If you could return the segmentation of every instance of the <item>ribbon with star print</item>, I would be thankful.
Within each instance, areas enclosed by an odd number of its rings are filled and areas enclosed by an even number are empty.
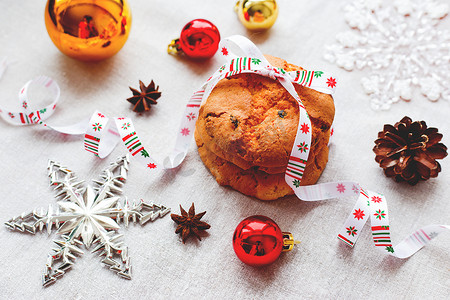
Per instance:
[[[304,186],[300,186],[305,166],[309,155],[311,140],[311,123],[305,108],[294,87],[294,83],[326,93],[332,94],[337,84],[336,78],[322,71],[299,71],[287,72],[280,68],[273,67],[251,41],[241,36],[233,36],[221,41],[222,55],[229,61],[219,68],[191,97],[186,106],[176,139],[174,150],[161,163],[152,159],[148,150],[139,138],[130,118],[114,118],[115,124],[109,123],[109,119],[99,112],[95,112],[88,123],[84,122],[71,126],[61,127],[49,126],[42,121],[49,116],[40,116],[32,118],[30,123],[16,123],[24,125],[38,123],[64,133],[83,134],[85,138],[84,142],[85,150],[102,158],[109,154],[120,139],[131,154],[145,165],[149,170],[174,168],[183,161],[187,153],[195,127],[195,123],[201,104],[209,95],[217,83],[222,79],[242,73],[253,73],[271,78],[278,81],[289,92],[299,105],[299,125],[285,175],[286,182],[292,188],[299,199],[306,201],[316,201],[358,195],[358,199],[352,211],[338,234],[338,238],[353,248],[364,225],[370,218],[374,245],[389,254],[401,258],[408,258],[441,232],[450,229],[448,225],[430,225],[416,231],[399,244],[394,247],[391,241],[386,199],[380,194],[365,190],[354,182],[335,182]],[[5,119],[8,113],[2,111],[1,116]],[[29,82],[21,92],[26,95],[27,86]],[[55,98],[59,97],[59,89]],[[53,108],[56,104],[56,98]]]
[[[389,216],[386,198],[381,194],[362,188],[358,183],[349,181],[343,181],[339,182],[332,182],[299,187],[296,194],[301,200],[308,201],[317,201],[331,199],[337,199],[352,196],[358,196],[355,206],[338,233],[338,239],[351,247],[354,246],[366,222],[370,219],[373,242],[376,247],[387,254],[400,258],[406,258],[411,256],[427,244],[440,233],[450,229],[450,225],[428,225],[417,230],[408,236],[398,244],[394,246],[391,237],[391,231],[389,223]]]

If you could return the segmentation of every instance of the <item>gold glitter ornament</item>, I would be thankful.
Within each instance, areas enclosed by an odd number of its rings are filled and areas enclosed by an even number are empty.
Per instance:
[[[84,61],[96,61],[105,59],[110,57],[117,53],[123,46],[127,40],[131,24],[131,12],[128,4],[126,0],[48,0],[45,11],[45,22],[47,31],[51,39],[58,49],[65,54],[76,59]]]
[[[240,0],[236,3],[235,10],[239,19],[246,28],[250,30],[266,30],[272,27],[276,20],[278,15],[278,6],[275,0]]]

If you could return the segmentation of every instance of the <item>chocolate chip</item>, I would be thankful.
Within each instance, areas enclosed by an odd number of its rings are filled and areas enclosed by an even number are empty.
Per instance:
[[[230,119],[233,124],[235,129],[238,127],[239,123],[239,121],[232,115],[230,115]]]
[[[287,114],[288,113],[283,110],[279,110],[278,112],[278,116],[281,118],[284,118]]]

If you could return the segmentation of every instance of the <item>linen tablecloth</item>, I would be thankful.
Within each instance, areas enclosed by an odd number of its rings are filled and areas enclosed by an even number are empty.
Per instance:
[[[335,237],[354,204],[354,199],[303,202],[293,196],[270,202],[260,201],[219,185],[201,162],[193,142],[186,159],[180,167],[152,175],[132,160],[123,195],[131,199],[143,199],[168,206],[175,213],[179,213],[179,203],[186,209],[194,201],[198,212],[207,211],[203,219],[212,226],[201,242],[191,239],[183,246],[169,215],[146,225],[133,224],[120,230],[129,249],[132,262],[132,281],[122,279],[102,265],[98,254],[87,250],[64,276],[50,287],[42,288],[41,276],[56,233],[23,234],[0,227],[0,299],[103,299],[202,298],[249,299],[286,297],[293,298],[364,298],[445,299],[450,292],[450,234],[444,234],[409,259],[395,259],[374,248],[368,224],[365,228],[353,250]],[[89,116],[97,109],[110,116],[128,116],[132,118],[143,142],[156,154],[167,154],[173,146],[180,119],[189,96],[223,63],[219,55],[201,63],[167,55],[167,44],[178,36],[183,26],[194,18],[210,19],[219,29],[222,37],[239,34],[249,37],[265,53],[280,57],[308,69],[323,69],[337,74],[341,83],[334,97],[336,107],[335,134],[327,166],[319,181],[354,180],[367,188],[384,194],[388,201],[393,242],[397,243],[416,229],[429,224],[449,224],[450,158],[441,160],[442,171],[438,178],[412,186],[397,183],[386,176],[374,160],[374,141],[384,124],[393,124],[407,114],[414,120],[424,120],[444,134],[443,142],[450,146],[449,102],[442,99],[433,104],[417,92],[411,102],[399,102],[387,111],[373,111],[359,81],[365,70],[348,72],[323,60],[324,45],[335,42],[336,33],[349,29],[343,18],[343,6],[349,1],[278,1],[280,8],[278,20],[270,31],[259,33],[248,32],[239,22],[234,11],[234,1],[129,0],[133,17],[130,36],[122,50],[110,59],[95,63],[85,63],[66,57],[53,45],[45,29],[44,18],[45,1],[3,1],[0,5],[0,54],[12,62],[0,82],[0,107],[15,109],[18,92],[25,82],[42,74],[55,78],[61,87],[61,101],[49,122],[56,125],[74,123]],[[48,159],[59,161],[87,182],[96,179],[109,162],[127,151],[119,145],[108,158],[102,160],[83,150],[82,137],[62,135],[38,126],[12,126],[2,121],[0,125],[1,185],[0,220],[4,222],[24,212],[56,203],[46,170]],[[272,265],[262,268],[254,268],[243,264],[234,254],[231,241],[234,229],[243,218],[257,214],[265,215],[275,220],[283,231],[290,231],[302,242],[291,253],[285,253]],[[126,100],[131,94],[127,86],[137,87],[139,79],[148,84],[152,78],[159,86],[162,96],[148,114],[135,114]],[[37,98],[34,103],[38,106],[45,100]],[[442,22],[448,28],[448,18]]]

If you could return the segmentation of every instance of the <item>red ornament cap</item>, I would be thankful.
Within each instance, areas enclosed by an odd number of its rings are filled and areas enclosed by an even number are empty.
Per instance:
[[[186,24],[182,30],[179,39],[173,40],[170,45],[169,43],[168,52],[172,54],[177,54],[181,52],[194,59],[206,59],[212,57],[217,51],[220,40],[220,34],[216,26],[208,20],[202,19],[195,19]]]
[[[241,261],[252,266],[264,266],[272,263],[278,258],[282,251],[288,251],[292,249],[294,244],[299,242],[294,241],[291,234],[282,232],[277,224],[271,219],[267,217],[259,215],[255,215],[247,218],[239,223],[234,233],[233,240],[233,247],[236,254]]]

